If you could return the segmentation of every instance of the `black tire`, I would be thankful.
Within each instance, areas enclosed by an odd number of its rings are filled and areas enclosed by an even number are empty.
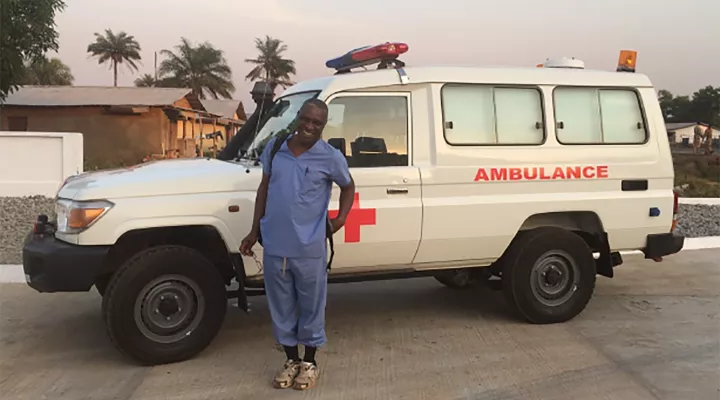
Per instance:
[[[112,278],[112,274],[107,274],[109,275],[103,275],[96,278],[95,285],[94,285],[96,289],[101,296],[104,296],[106,292],[111,278]]]
[[[568,321],[583,311],[593,294],[596,277],[595,261],[590,248],[582,238],[573,232],[553,227],[545,227],[529,231],[517,237],[511,244],[502,258],[502,281],[503,291],[510,306],[529,322],[539,324],[548,324]],[[557,294],[549,292],[558,288]]]
[[[157,365],[187,360],[204,350],[217,334],[224,320],[227,306],[226,288],[216,267],[196,250],[180,246],[159,246],[142,251],[130,259],[114,274],[103,298],[102,310],[107,332],[112,342],[121,353],[143,365]],[[178,318],[178,327],[160,325],[164,323],[166,318],[169,324],[174,324]]]

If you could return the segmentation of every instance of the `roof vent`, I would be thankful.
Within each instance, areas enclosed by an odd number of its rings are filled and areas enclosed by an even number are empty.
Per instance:
[[[545,63],[537,65],[538,67],[545,68],[557,68],[580,69],[585,69],[584,61],[573,58],[562,57],[557,59],[547,59]]]

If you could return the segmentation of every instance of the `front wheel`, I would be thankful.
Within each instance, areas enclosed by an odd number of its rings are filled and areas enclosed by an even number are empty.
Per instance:
[[[108,333],[113,344],[124,354],[144,365],[156,365],[186,360],[201,352],[216,336],[225,317],[227,302],[225,286],[215,266],[196,250],[180,246],[161,246],[145,250],[126,262],[113,277],[103,298],[103,315]]]
[[[545,324],[569,321],[583,311],[593,294],[596,276],[595,260],[587,243],[578,234],[559,228],[547,227],[532,230],[521,235],[512,242],[502,260],[502,286],[507,301],[527,320],[533,323]]]

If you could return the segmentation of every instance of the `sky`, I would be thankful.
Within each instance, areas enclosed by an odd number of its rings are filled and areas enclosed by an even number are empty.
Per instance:
[[[136,38],[141,46],[142,63],[137,74],[120,67],[119,85],[129,86],[143,73],[153,73],[154,53],[164,49],[173,49],[184,36],[194,43],[208,41],[223,51],[232,70],[236,90],[233,97],[244,102],[246,110],[254,109],[249,93],[252,83],[243,79],[252,67],[243,60],[255,57],[254,38],[268,35],[282,40],[288,47],[285,57],[295,60],[297,70],[296,81],[329,75],[333,72],[325,67],[324,62],[357,47],[393,41],[408,43],[410,50],[402,59],[409,65],[518,66],[533,67],[549,58],[574,57],[583,60],[589,69],[615,70],[620,49],[638,50],[638,72],[648,75],[658,89],[666,89],[676,94],[689,94],[706,85],[720,86],[720,0],[501,0],[446,0],[435,2],[424,0],[195,0],[65,0],[67,8],[55,17],[60,39],[59,58],[71,67],[77,85],[112,85],[112,72],[107,65],[100,65],[86,53],[88,44],[94,40],[93,33],[111,29],[115,32],[125,31]]]

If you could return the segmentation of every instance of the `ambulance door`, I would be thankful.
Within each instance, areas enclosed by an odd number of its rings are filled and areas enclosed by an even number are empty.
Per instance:
[[[419,245],[422,220],[421,184],[419,170],[410,166],[411,132],[411,98],[409,93],[401,92],[337,93],[327,100],[329,110],[328,123],[324,131],[324,139],[345,155],[356,186],[356,193],[353,206],[344,227],[334,235],[336,253],[333,263],[333,270],[337,272],[343,269],[368,270],[407,266],[412,262]],[[340,190],[334,186],[330,207],[330,216],[336,216]]]

